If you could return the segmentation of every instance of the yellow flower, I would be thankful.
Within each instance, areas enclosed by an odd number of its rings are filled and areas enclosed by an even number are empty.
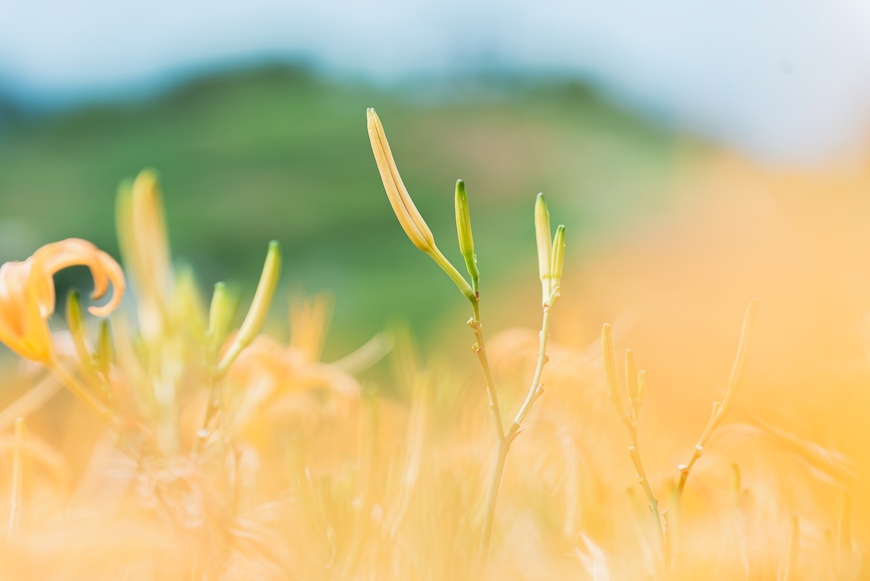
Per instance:
[[[93,300],[105,296],[110,282],[114,288],[111,300],[106,305],[88,307],[91,313],[98,316],[106,316],[120,304],[125,288],[125,280],[120,266],[107,254],[85,240],[77,239],[68,239],[43,246],[24,262],[7,262],[0,267],[0,340],[16,353],[25,358],[47,363],[51,361],[53,354],[51,334],[47,321],[55,310],[55,292],[53,275],[59,271],[72,266],[83,265],[90,269],[94,282]]]

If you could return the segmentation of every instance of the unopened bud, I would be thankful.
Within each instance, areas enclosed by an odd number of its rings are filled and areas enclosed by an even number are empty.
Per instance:
[[[217,353],[220,345],[229,333],[230,329],[237,305],[237,296],[229,290],[224,282],[218,282],[215,285],[212,299],[210,305],[208,325],[206,336],[211,353]]]
[[[74,290],[68,294],[66,305],[66,316],[68,328],[73,337],[83,334],[83,312],[81,306],[81,300],[78,291]]]
[[[101,323],[99,337],[96,351],[94,357],[97,369],[102,373],[104,377],[108,377],[109,370],[114,357],[114,346],[109,319],[103,319]]]
[[[87,346],[80,295],[74,290],[69,293],[66,303],[66,314],[67,326],[71,336],[76,354],[78,358],[83,372],[89,380],[95,380],[94,368],[91,356]]]
[[[254,298],[242,325],[230,346],[218,365],[216,372],[217,377],[224,374],[235,359],[254,339],[259,333],[265,321],[280,276],[281,266],[281,255],[280,244],[273,240],[270,244],[263,270]]]
[[[537,194],[535,206],[535,227],[540,277],[542,285],[542,292],[543,302],[547,303],[552,293],[552,241],[550,231],[550,218],[545,199],[542,193]]]
[[[409,239],[423,252],[431,253],[435,245],[432,233],[414,204],[404,185],[395,163],[382,125],[379,118],[374,109],[367,109],[367,125],[372,149],[381,177],[385,189],[392,207],[401,225]]]
[[[414,204],[402,181],[394,160],[382,125],[374,109],[368,108],[367,113],[367,124],[371,145],[386,193],[396,216],[406,234],[416,247],[430,256],[444,271],[470,301],[476,301],[476,296],[470,285],[440,251],[435,244],[433,235]]]
[[[558,225],[552,244],[551,271],[552,280],[551,293],[560,285],[564,264],[565,242],[565,225]]]
[[[472,289],[475,293],[478,291],[479,277],[479,273],[476,256],[474,252],[474,245],[470,220],[470,214],[466,189],[462,179],[457,180],[455,192],[455,209],[457,229],[460,250],[466,264],[467,269],[471,278]]]

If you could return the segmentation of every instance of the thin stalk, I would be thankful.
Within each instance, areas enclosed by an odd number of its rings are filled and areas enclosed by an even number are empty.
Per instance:
[[[547,362],[546,350],[549,334],[551,306],[554,301],[552,297],[549,302],[543,306],[543,313],[541,330],[539,336],[539,349],[536,367],[529,391],[508,432],[508,439],[512,440],[518,435],[521,429],[521,425],[531,407],[543,391],[540,381],[543,369]]]
[[[663,563],[667,569],[670,565],[668,535],[661,516],[658,502],[648,480],[639,450],[639,440],[637,430],[639,413],[642,402],[643,371],[637,373],[633,356],[630,350],[626,350],[626,390],[629,401],[629,408],[627,413],[620,394],[620,386],[617,376],[611,329],[609,324],[605,324],[602,329],[602,355],[605,377],[612,404],[620,420],[626,428],[630,437],[629,454],[635,469],[637,479],[647,499],[649,509],[653,517]]]
[[[479,573],[485,571],[491,537],[498,492],[508,449],[500,409],[497,392],[486,350],[480,317],[479,294],[475,294],[475,298],[471,301],[474,314],[467,324],[472,328],[477,342],[472,348],[478,357],[484,374],[489,403],[497,436],[498,446],[496,459],[490,479],[486,500],[486,508],[479,550]]]
[[[476,343],[473,347],[474,352],[478,356],[485,378],[487,393],[489,400],[489,406],[492,413],[493,420],[499,443],[503,443],[505,439],[504,429],[499,405],[497,392],[487,355],[480,317],[479,296],[477,296],[471,301],[473,309],[473,316],[468,323],[474,333],[476,339]]]
[[[202,450],[206,442],[211,435],[214,422],[221,409],[221,396],[218,386],[218,381],[214,372],[210,372],[208,377],[207,402],[200,427],[197,431],[193,449],[194,455],[198,455]]]
[[[637,479],[646,496],[649,508],[654,520],[658,539],[665,564],[669,563],[669,558],[667,548],[667,541],[658,503],[647,477],[639,451],[639,447],[636,423],[627,422],[626,424],[631,438],[631,444],[628,449],[632,461],[635,468]]]
[[[493,468],[486,500],[486,510],[479,552],[480,558],[479,570],[481,574],[485,571],[492,531],[498,494],[508,453],[514,440],[521,432],[522,423],[534,403],[543,392],[540,382],[543,369],[547,361],[546,348],[549,335],[550,315],[550,308],[558,296],[558,291],[554,291],[549,300],[544,305],[539,350],[535,371],[529,391],[522,405],[508,431],[504,432],[499,409],[497,395],[483,346],[483,339],[479,321],[479,307],[477,302],[472,303],[474,307],[474,316],[470,323],[478,339],[478,345],[475,350],[481,358],[481,364],[484,368],[493,414],[496,421],[499,438],[497,455]]]
[[[486,569],[494,519],[498,493],[510,444],[503,441],[498,444],[498,453],[493,468],[486,499],[486,510],[479,551],[480,559],[479,570],[482,575]]]
[[[679,466],[680,476],[675,499],[680,500],[687,480],[694,465],[702,456],[706,445],[712,434],[725,418],[732,405],[743,379],[745,371],[750,338],[753,333],[758,309],[758,299],[752,299],[746,311],[737,352],[725,395],[721,402],[714,402],[711,416],[694,449],[692,456],[688,462]]]

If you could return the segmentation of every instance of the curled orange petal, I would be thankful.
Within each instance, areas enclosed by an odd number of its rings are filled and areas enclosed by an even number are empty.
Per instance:
[[[0,267],[0,340],[11,349],[23,357],[46,362],[51,358],[52,351],[51,334],[47,322],[55,307],[55,292],[53,275],[64,268],[80,265],[90,268],[94,283],[93,299],[100,299],[109,291],[110,282],[113,289],[111,300],[106,305],[88,307],[91,313],[98,316],[106,316],[120,304],[125,288],[125,280],[120,266],[107,254],[85,240],[77,239],[68,239],[43,246],[24,262],[9,262]]]
[[[72,238],[40,247],[32,257],[35,264],[34,272],[39,272],[40,280],[33,282],[37,285],[44,285],[45,290],[40,294],[41,310],[50,314],[54,309],[54,286],[52,282],[53,275],[59,271],[72,266],[86,266],[90,269],[94,282],[94,290],[90,298],[96,300],[102,298],[108,292],[110,282],[114,289],[111,300],[106,305],[89,307],[88,311],[97,316],[105,316],[112,312],[120,303],[126,286],[122,270],[116,261],[104,252],[85,240]]]

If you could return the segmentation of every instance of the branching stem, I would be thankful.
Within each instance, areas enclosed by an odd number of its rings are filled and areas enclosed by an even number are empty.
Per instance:
[[[758,300],[753,298],[746,310],[737,352],[724,398],[720,401],[714,402],[711,416],[696,445],[689,461],[679,466],[680,477],[676,492],[676,501],[680,500],[688,478],[695,463],[700,459],[709,440],[714,431],[723,421],[732,405],[744,375],[750,338],[753,333],[758,309]]]
[[[498,437],[497,453],[490,480],[486,501],[486,509],[479,551],[479,570],[481,574],[485,571],[487,562],[499,489],[508,453],[513,442],[522,430],[522,423],[534,403],[543,392],[540,382],[543,369],[547,361],[546,349],[549,331],[551,309],[559,295],[558,287],[543,306],[543,315],[538,356],[535,371],[529,391],[510,428],[505,432],[503,427],[497,394],[485,350],[479,312],[479,297],[472,301],[474,316],[469,322],[478,341],[474,349],[478,355],[486,380],[489,398]]]
[[[630,457],[635,468],[637,479],[646,496],[649,508],[654,520],[657,535],[665,563],[669,563],[669,558],[667,554],[667,549],[668,545],[658,503],[647,477],[639,450],[637,430],[637,423],[632,421],[627,421],[626,426],[629,432],[631,440],[631,444],[628,449]]]

